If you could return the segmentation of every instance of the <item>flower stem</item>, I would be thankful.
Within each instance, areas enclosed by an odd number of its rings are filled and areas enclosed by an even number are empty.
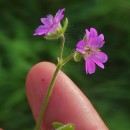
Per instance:
[[[59,60],[62,60],[63,50],[64,48],[65,38],[63,33],[61,36],[61,42],[60,55]]]
[[[60,58],[59,58],[57,66],[51,81],[48,89],[47,94],[45,98],[42,106],[41,111],[39,115],[39,117],[37,121],[37,123],[34,130],[40,130],[40,126],[43,118],[44,116],[45,111],[47,106],[53,90],[54,85],[57,75],[59,71],[62,67],[62,66],[68,62],[68,61],[72,59],[76,51],[68,56],[68,57],[63,60],[62,57],[64,45],[65,39],[64,35],[61,35],[61,45]]]
[[[58,64],[53,76],[53,77],[49,86],[48,91],[43,104],[41,110],[38,120],[36,126],[34,130],[39,130],[40,129],[40,125],[42,121],[45,111],[46,108],[50,98],[53,88],[55,81],[56,78],[59,71],[62,66],[61,64]]]
[[[62,65],[66,64],[69,60],[71,60],[76,52],[75,50],[74,52],[67,57],[63,60]]]

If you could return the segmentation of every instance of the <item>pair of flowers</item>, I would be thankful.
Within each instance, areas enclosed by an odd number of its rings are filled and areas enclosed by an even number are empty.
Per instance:
[[[104,69],[104,67],[103,63],[105,63],[106,62],[108,58],[106,54],[105,53],[100,51],[100,49],[104,44],[104,35],[102,34],[98,35],[98,34],[95,28],[90,28],[90,32],[88,29],[84,30],[86,31],[86,34],[83,40],[81,40],[77,43],[76,48],[77,53],[82,56],[85,60],[86,72],[86,74],[91,74],[95,72],[96,68],[96,64],[100,67]],[[58,11],[55,16],[49,15],[45,18],[41,18],[41,23],[42,21],[43,25],[40,25],[35,31],[34,35],[43,35],[51,37],[60,37],[64,32],[60,22],[61,22],[62,18],[63,20],[64,15],[63,13],[65,9],[62,9]]]

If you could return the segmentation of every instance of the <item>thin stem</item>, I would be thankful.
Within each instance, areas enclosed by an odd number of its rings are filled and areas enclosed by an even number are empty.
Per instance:
[[[76,52],[75,50],[74,52],[67,57],[63,60],[62,65],[66,64],[69,60],[71,60]]]
[[[40,125],[44,116],[45,110],[49,101],[53,88],[55,81],[56,78],[59,71],[62,66],[61,64],[58,64],[53,76],[51,82],[49,86],[48,91],[43,104],[41,110],[38,120],[36,126],[34,130],[39,130],[40,129]]]
[[[61,36],[61,42],[60,55],[59,60],[62,60],[63,50],[64,48],[65,38],[63,33]]]
[[[65,63],[66,63],[73,58],[74,55],[76,51],[68,56],[68,57],[63,60],[62,58],[64,46],[65,38],[63,34],[61,36],[61,43],[60,58],[59,56],[60,59],[59,60],[55,71],[49,86],[46,97],[45,98],[42,106],[41,111],[39,115],[39,116],[36,126],[34,130],[40,130],[40,126],[43,118],[44,116],[45,111],[47,106],[53,90],[54,85],[57,75],[59,71]]]
[[[48,91],[43,104],[41,110],[38,120],[36,126],[34,130],[39,130],[40,129],[40,125],[44,116],[45,110],[49,101],[49,100],[51,96],[52,91],[54,86],[55,80],[59,71],[65,63],[66,63],[73,58],[74,55],[76,51],[75,52],[71,54],[60,63],[58,63],[57,67],[52,78],[51,82],[49,86]]]

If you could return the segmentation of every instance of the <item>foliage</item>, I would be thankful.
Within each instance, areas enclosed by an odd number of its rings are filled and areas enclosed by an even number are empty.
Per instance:
[[[130,115],[129,117],[130,109],[130,87],[129,83],[130,77],[130,57],[129,59],[130,51],[130,25],[129,27],[130,19],[130,0],[80,0],[71,1],[61,0],[44,0],[35,1],[29,0],[25,1],[19,0],[20,1],[12,0],[1,0],[0,3],[1,10],[0,17],[1,18],[0,23],[1,27],[0,32],[0,105],[0,127],[3,127],[4,129],[17,130],[19,129],[30,130],[34,127],[34,121],[25,94],[25,84],[26,76],[30,68],[35,64],[42,61],[48,61],[56,63],[56,59],[52,61],[53,57],[57,57],[57,53],[59,48],[57,41],[48,42],[40,37],[33,37],[32,35],[39,24],[39,19],[49,13],[54,14],[59,9],[63,7],[66,9],[65,14],[68,18],[69,22],[69,30],[66,34],[68,38],[65,51],[67,53],[72,51],[76,44],[84,35],[85,28],[95,27],[100,33],[104,33],[106,42],[104,48],[105,52],[107,52],[109,59],[105,70],[98,70],[94,75],[86,76],[83,69],[84,64],[83,61],[79,63],[71,62],[64,67],[63,69],[67,74],[80,88],[88,97],[95,107],[105,122],[111,130],[129,130],[130,126]]]
[[[72,124],[67,124],[65,125],[61,123],[57,122],[53,122],[52,125],[56,130],[74,130],[74,125]]]

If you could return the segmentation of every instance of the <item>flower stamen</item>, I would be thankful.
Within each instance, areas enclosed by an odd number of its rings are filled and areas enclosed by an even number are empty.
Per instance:
[[[91,47],[87,46],[85,46],[84,49],[85,53],[86,51],[86,56],[90,55],[93,51]]]

